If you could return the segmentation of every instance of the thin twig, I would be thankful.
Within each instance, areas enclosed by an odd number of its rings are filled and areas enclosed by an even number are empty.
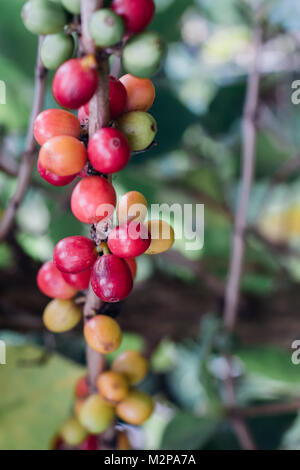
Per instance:
[[[243,162],[241,195],[236,215],[232,246],[232,250],[230,262],[229,273],[225,296],[224,321],[226,328],[230,330],[234,328],[237,313],[243,262],[245,247],[245,234],[246,230],[248,206],[253,178],[255,162],[256,132],[255,120],[258,103],[260,77],[259,68],[259,55],[262,44],[262,29],[258,25],[255,36],[255,57],[252,71],[249,76],[243,118],[243,152],[242,156]]]
[[[17,209],[22,201],[30,182],[34,162],[34,158],[36,150],[36,145],[33,132],[34,130],[34,123],[37,116],[42,110],[45,96],[47,71],[42,64],[40,57],[40,51],[43,39],[42,37],[39,37],[38,51],[37,56],[37,62],[35,74],[35,80],[34,99],[26,140],[25,150],[22,156],[22,161],[19,170],[16,190],[1,220],[0,227],[0,241],[4,239],[10,230],[14,220]]]
[[[90,104],[89,129],[89,135],[92,135],[98,129],[104,126],[109,120],[109,88],[108,63],[105,61],[99,65],[99,87]],[[82,26],[81,49],[82,53],[95,53],[95,45],[89,34],[89,24],[91,16],[93,12],[103,7],[103,0],[81,0],[81,22]],[[87,346],[87,363],[89,382],[90,388],[92,392],[96,392],[96,381],[98,376],[105,368],[105,357]],[[86,321],[99,311],[103,303],[95,294],[90,285],[83,311],[85,320]]]

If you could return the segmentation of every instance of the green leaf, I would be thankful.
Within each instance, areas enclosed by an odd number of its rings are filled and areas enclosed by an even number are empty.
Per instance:
[[[199,418],[185,412],[178,412],[172,420],[167,425],[163,436],[161,448],[167,450],[192,450],[201,449],[215,432],[220,422],[218,418],[208,417]]]
[[[11,450],[45,450],[49,448],[51,440],[70,411],[74,385],[78,377],[82,375],[84,369],[56,354],[52,354],[43,365],[31,362],[40,359],[44,352],[42,348],[30,345],[14,346],[7,346],[7,365],[0,365],[1,383],[0,417],[2,433],[0,433],[0,449]],[[23,361],[32,361],[25,365]]]

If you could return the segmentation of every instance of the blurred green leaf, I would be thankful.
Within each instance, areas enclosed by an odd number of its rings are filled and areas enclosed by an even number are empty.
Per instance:
[[[168,424],[165,429],[162,441],[161,448],[165,450],[194,450],[202,448],[215,432],[220,422],[219,418],[208,417],[198,418],[186,412],[178,412],[172,420]]]
[[[43,365],[39,365],[32,362],[26,365],[23,361],[37,361],[45,351],[41,348],[29,345],[19,346],[7,346],[7,364],[1,366],[1,396],[0,411],[1,427],[3,431],[0,435],[0,448],[4,450],[45,450],[49,448],[51,440],[70,411],[73,393],[73,387],[78,377],[82,375],[83,368],[53,353]]]

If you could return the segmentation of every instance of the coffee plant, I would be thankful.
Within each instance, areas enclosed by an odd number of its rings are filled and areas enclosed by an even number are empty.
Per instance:
[[[120,172],[129,162],[154,144],[157,131],[157,123],[149,111],[155,99],[155,89],[150,77],[157,72],[164,54],[164,44],[155,32],[145,31],[154,16],[154,0],[114,0],[108,9],[101,0],[65,0],[58,2],[47,0],[29,0],[23,7],[22,16],[25,27],[33,33],[41,36],[40,59],[44,68],[55,71],[52,86],[53,97],[63,109],[48,109],[39,113],[34,122],[34,136],[40,147],[37,166],[40,177],[53,186],[65,186],[77,180],[71,196],[71,209],[74,216],[83,223],[91,226],[91,238],[75,235],[63,239],[54,247],[53,258],[41,267],[37,276],[38,287],[44,294],[52,299],[44,310],[43,319],[46,329],[56,333],[68,332],[84,318],[84,335],[87,345],[87,375],[77,383],[75,391],[74,414],[61,427],[53,444],[56,449],[105,449],[113,448],[126,449],[130,447],[125,433],[119,429],[122,422],[139,426],[151,416],[155,402],[149,395],[137,389],[136,385],[147,376],[148,361],[136,351],[128,350],[117,356],[109,370],[105,364],[105,355],[117,351],[122,341],[122,330],[106,306],[125,300],[133,288],[137,267],[135,259],[143,254],[152,255],[167,251],[174,243],[174,230],[168,225],[169,236],[165,239],[165,224],[158,220],[145,221],[147,214],[147,202],[144,196],[134,190],[117,199],[111,175]],[[111,60],[114,56],[118,71],[110,72]],[[122,63],[126,74],[118,78]],[[114,215],[119,219],[114,227]]]

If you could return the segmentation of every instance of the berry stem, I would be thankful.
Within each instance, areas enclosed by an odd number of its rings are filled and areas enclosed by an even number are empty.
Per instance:
[[[6,237],[10,230],[14,221],[17,209],[22,201],[30,182],[34,163],[34,158],[36,151],[36,144],[34,136],[34,123],[38,114],[42,111],[45,97],[47,72],[42,63],[40,57],[40,52],[43,40],[43,36],[40,36],[38,44],[37,61],[35,72],[35,76],[34,97],[30,120],[27,132],[25,148],[21,160],[22,161],[18,171],[17,185],[15,192],[8,205],[0,223],[0,242]]]
[[[109,72],[107,58],[99,63],[99,87],[90,104],[89,131],[89,136],[93,135],[95,131],[101,128],[109,122]],[[103,7],[103,0],[81,0],[81,22],[82,26],[81,47],[83,53],[88,54],[96,54],[95,45],[89,34],[89,23],[93,12]],[[105,357],[87,346],[87,351],[86,355],[89,381],[90,388],[92,393],[97,390],[96,384],[97,378],[101,372],[105,369]],[[102,308],[103,303],[95,294],[90,285],[83,311],[85,322],[98,311]]]

